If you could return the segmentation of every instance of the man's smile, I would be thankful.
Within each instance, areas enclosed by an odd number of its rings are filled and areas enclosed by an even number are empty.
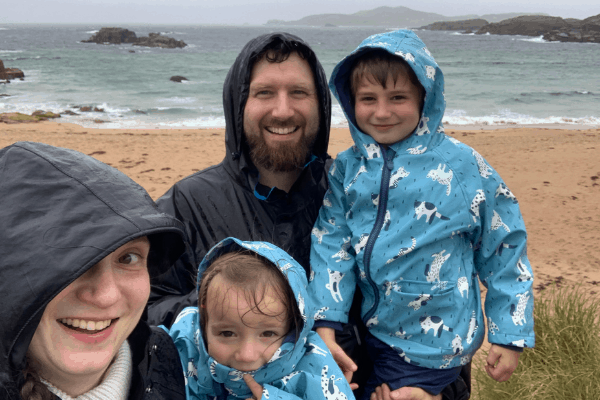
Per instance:
[[[297,124],[296,126],[290,127],[266,127],[265,129],[270,133],[280,135],[287,135],[293,133],[294,133],[299,130],[300,127]]]

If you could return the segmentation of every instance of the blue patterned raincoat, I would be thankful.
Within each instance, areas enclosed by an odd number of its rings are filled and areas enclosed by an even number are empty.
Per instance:
[[[306,272],[294,259],[281,249],[272,244],[264,242],[245,242],[232,238],[226,238],[213,247],[207,254],[199,268],[199,278],[216,257],[232,251],[247,249],[255,252],[275,263],[287,278],[296,296],[297,304],[305,322],[296,342],[284,342],[275,353],[269,362],[262,367],[249,373],[263,386],[263,400],[288,399],[320,399],[353,400],[354,396],[344,376],[332,357],[325,344],[315,332],[311,331],[315,318],[320,318],[320,311],[315,308],[308,298]],[[252,394],[241,376],[246,373],[221,364],[208,355],[200,329],[199,313],[197,307],[188,307],[181,312],[169,332],[178,350],[186,378],[186,391],[188,400],[199,399],[225,399],[230,400],[251,398]]]
[[[356,285],[363,293],[362,318],[373,335],[393,348],[407,362],[429,368],[448,368],[466,364],[481,345],[487,321],[489,342],[520,347],[534,346],[532,273],[526,253],[526,232],[517,200],[494,169],[472,148],[445,134],[442,122],[445,107],[443,74],[423,42],[411,31],[401,30],[369,37],[335,67],[330,80],[330,88],[344,110],[355,145],[338,155],[329,173],[330,185],[312,233],[311,276],[310,290],[316,303],[328,309],[323,313],[326,320],[346,322]],[[383,49],[404,59],[414,71],[426,92],[421,120],[411,136],[386,148],[359,130],[356,124],[349,86],[350,70],[356,57],[373,49]],[[478,277],[487,289],[485,304],[486,322],[482,313]]]

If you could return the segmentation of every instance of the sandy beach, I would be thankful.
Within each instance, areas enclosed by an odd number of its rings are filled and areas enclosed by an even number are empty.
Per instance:
[[[500,174],[518,199],[529,234],[528,254],[534,270],[536,289],[550,282],[559,282],[570,285],[582,284],[592,293],[600,290],[600,129],[568,126],[559,129],[544,127],[518,127],[488,128],[447,126],[446,133],[475,148]],[[175,182],[188,175],[221,161],[224,156],[224,129],[113,130],[109,129],[91,129],[72,124],[48,122],[17,124],[0,124],[0,148],[18,141],[34,141],[74,149],[94,157],[122,171],[144,187],[154,199],[159,198]],[[329,152],[333,156],[353,144],[348,129],[332,129]]]

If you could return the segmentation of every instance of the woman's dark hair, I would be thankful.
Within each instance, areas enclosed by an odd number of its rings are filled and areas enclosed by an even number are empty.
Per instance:
[[[229,283],[242,290],[248,304],[254,305],[251,311],[273,317],[260,308],[260,304],[267,290],[271,289],[283,304],[287,314],[286,317],[290,323],[290,329],[286,335],[295,330],[297,338],[303,326],[303,321],[292,289],[287,279],[275,264],[257,253],[247,250],[241,250],[225,254],[215,259],[202,275],[198,296],[200,320],[203,335],[205,335],[208,318],[207,304],[209,287],[213,279],[219,275]]]
[[[41,380],[28,357],[25,370],[23,372],[25,380],[23,385],[20,390],[21,400],[53,400],[55,397]]]

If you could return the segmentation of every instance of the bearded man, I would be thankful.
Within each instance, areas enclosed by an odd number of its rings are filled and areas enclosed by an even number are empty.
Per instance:
[[[330,125],[331,101],[325,73],[314,53],[300,38],[286,33],[261,35],[245,45],[232,66],[225,80],[223,98],[226,123],[226,154],[223,162],[182,179],[156,201],[160,209],[182,221],[186,226],[189,242],[187,251],[152,289],[150,316],[151,323],[171,325],[173,318],[186,303],[181,301],[181,295],[187,295],[194,291],[197,267],[209,249],[222,239],[232,236],[242,240],[267,241],[275,244],[288,252],[308,271],[312,228],[328,186],[326,173],[332,161],[327,152]],[[189,299],[193,304],[193,292]]]

